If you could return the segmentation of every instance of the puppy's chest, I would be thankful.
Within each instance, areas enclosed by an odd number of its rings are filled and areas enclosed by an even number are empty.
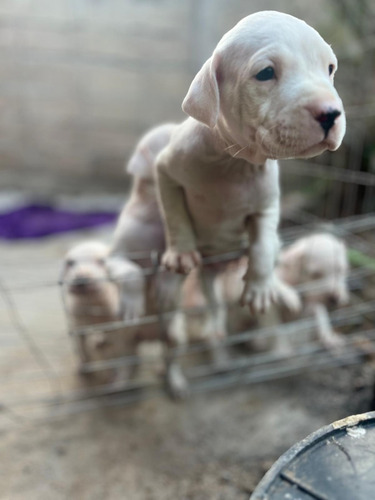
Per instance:
[[[70,314],[73,318],[76,325],[83,326],[109,322],[117,319],[119,312],[119,302],[116,291],[113,294],[111,289],[104,297],[96,298],[91,296],[85,297],[79,297],[69,294],[67,296],[67,308]]]
[[[199,175],[188,178],[184,187],[188,203],[190,210],[194,213],[198,211],[201,216],[210,215],[220,218],[239,216],[246,216],[252,213],[266,208],[277,195],[277,191],[267,175],[254,172],[239,172],[217,173],[214,171],[210,174],[204,172]]]

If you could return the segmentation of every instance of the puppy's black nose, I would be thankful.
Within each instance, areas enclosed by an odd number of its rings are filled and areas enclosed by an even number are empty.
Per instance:
[[[316,119],[319,123],[323,129],[325,133],[326,138],[329,132],[329,131],[333,126],[337,117],[341,115],[341,111],[340,111],[336,109],[330,109],[325,112],[320,113],[316,118]]]
[[[71,287],[75,290],[79,292],[81,291],[85,291],[89,286],[92,282],[90,279],[83,277],[78,277],[71,282]]]
[[[331,293],[328,297],[328,305],[331,307],[337,307],[338,305],[338,297],[336,295],[332,294]]]

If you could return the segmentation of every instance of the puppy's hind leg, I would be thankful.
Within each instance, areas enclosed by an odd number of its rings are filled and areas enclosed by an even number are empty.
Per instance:
[[[93,377],[91,372],[86,369],[86,364],[93,361],[93,353],[90,344],[90,338],[92,334],[86,331],[83,333],[75,332],[74,327],[71,331],[72,338],[74,339],[74,346],[78,359],[77,374],[80,378],[83,383],[89,383]]]
[[[179,359],[178,349],[182,355],[188,343],[187,334],[186,315],[181,311],[177,311],[173,316],[167,327],[167,340],[165,343],[165,354],[166,376],[167,387],[169,391],[174,399],[185,399],[190,393],[189,383],[184,374]]]
[[[140,364],[140,359],[137,352],[136,332],[133,327],[126,327],[120,332],[114,332],[115,336],[113,346],[113,356],[115,357],[119,356],[124,358],[124,363],[120,365],[116,368],[114,380],[114,385],[118,383],[124,383],[133,381],[136,377]]]
[[[200,274],[201,286],[207,301],[207,309],[202,330],[203,337],[209,346],[214,365],[219,368],[225,368],[229,361],[228,352],[223,342],[227,336],[227,309],[224,297],[223,289],[219,280],[217,280],[217,273],[209,269],[203,269]]]
[[[188,396],[190,391],[188,381],[183,372],[179,359],[188,344],[188,330],[186,322],[186,314],[180,308],[181,294],[181,290],[184,278],[180,275],[168,274],[159,276],[157,288],[158,296],[156,299],[161,339],[164,347],[164,354],[165,372],[167,389],[174,399],[184,399]]]
[[[309,309],[313,314],[315,319],[317,330],[318,335],[318,339],[327,349],[332,350],[336,350],[342,348],[345,344],[345,338],[341,335],[333,330],[330,321],[328,312],[324,305],[320,304],[314,304],[310,305]]]

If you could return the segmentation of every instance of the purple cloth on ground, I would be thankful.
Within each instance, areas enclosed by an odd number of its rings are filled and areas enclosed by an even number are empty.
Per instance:
[[[0,238],[5,239],[19,239],[36,238],[76,230],[95,227],[114,222],[117,218],[118,214],[114,212],[74,212],[58,209],[47,205],[37,204],[31,204],[8,212],[0,214]]]

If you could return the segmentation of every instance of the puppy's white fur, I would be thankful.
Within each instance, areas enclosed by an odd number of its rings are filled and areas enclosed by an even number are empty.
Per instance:
[[[302,302],[302,310],[297,314],[291,313],[290,309],[282,306],[272,311],[271,317],[257,318],[261,326],[271,326],[276,321],[291,321],[304,316],[312,316],[315,320],[315,328],[319,341],[328,348],[332,348],[342,345],[344,339],[332,329],[327,308],[344,306],[348,301],[349,295],[347,283],[348,270],[349,268],[345,243],[329,233],[318,233],[304,237],[282,250],[280,254],[276,272],[280,279],[286,286],[295,287],[300,291]],[[236,264],[229,268],[218,280],[225,293],[225,299],[232,303],[239,299],[241,292],[238,282],[238,278],[245,270],[247,265],[246,259],[242,259]],[[245,311],[235,310],[236,328],[249,328],[254,326],[254,319]],[[276,333],[275,340],[275,348],[286,354],[292,350],[292,344],[286,339],[279,338]],[[264,343],[269,347],[269,342]]]
[[[349,267],[345,243],[330,234],[320,233],[322,234],[314,234],[298,240],[292,245],[281,252],[277,270],[281,279],[290,285],[300,288],[303,304],[303,315],[311,315],[315,318],[316,328],[319,340],[327,347],[336,347],[343,343],[342,337],[333,330],[330,323],[327,307],[339,307],[347,304],[349,297],[347,282],[348,271]],[[288,315],[284,310],[284,315]]]
[[[274,267],[279,246],[277,232],[279,217],[278,158],[304,158],[314,156],[328,149],[335,150],[340,146],[345,130],[345,120],[342,103],[333,85],[333,75],[337,66],[337,60],[331,48],[315,30],[299,19],[277,12],[261,12],[245,18],[224,36],[193,81],[183,103],[183,110],[191,116],[174,130],[169,144],[158,157],[157,163],[159,191],[166,231],[167,248],[162,261],[167,269],[185,273],[200,264],[201,258],[248,247],[248,266],[246,271],[242,301],[258,312],[267,309],[272,301],[282,300],[283,291],[274,272]],[[328,131],[323,129],[323,123],[331,111],[335,116]],[[264,71],[274,76],[264,80]]]
[[[133,182],[130,196],[121,213],[114,234],[111,253],[122,256],[133,254],[137,252],[163,251],[165,247],[165,240],[162,220],[157,201],[155,183],[155,159],[160,152],[168,143],[176,124],[166,123],[152,129],[141,138],[126,166],[127,173],[131,175]]]
[[[121,356],[126,352],[130,354],[135,352],[130,338],[126,339],[122,331],[106,331],[106,324],[120,320],[121,304],[118,284],[113,280],[106,263],[109,251],[108,246],[98,241],[87,241],[76,245],[68,251],[63,264],[62,279],[66,306],[70,327],[76,341],[82,369],[87,362],[105,360]],[[109,382],[114,380],[119,373],[114,370],[95,371],[95,376],[91,378],[101,382]],[[104,329],[83,335],[75,335],[74,331],[87,326],[102,325]]]
[[[176,308],[179,301],[179,286],[180,278],[173,274],[164,272],[150,273],[156,262],[151,262],[150,256],[153,251],[162,252],[165,248],[165,241],[163,224],[157,200],[155,180],[155,160],[157,155],[167,144],[176,125],[172,124],[164,124],[150,130],[138,143],[132,156],[127,165],[127,172],[131,174],[133,179],[132,189],[128,200],[123,209],[114,233],[109,262],[114,263],[118,270],[130,262],[138,267],[141,274],[145,273],[143,287],[133,294],[125,293],[123,301],[124,314],[126,319],[129,301],[134,305],[130,308],[139,310],[138,317],[153,315],[159,315],[161,312]],[[135,328],[137,342],[162,340],[166,347],[167,379],[170,388],[175,396],[183,396],[187,390],[187,383],[179,366],[172,356],[168,356],[168,349],[183,341],[178,337],[178,321],[166,319],[161,323],[142,324]],[[138,306],[134,307],[137,302]]]
[[[341,101],[333,85],[333,74],[337,66],[337,60],[332,50],[314,29],[294,17],[276,12],[263,12],[246,17],[222,38],[211,57],[203,66],[193,81],[183,103],[183,110],[191,116],[174,130],[170,142],[157,159],[158,190],[165,224],[167,247],[162,261],[165,267],[178,273],[187,273],[200,264],[203,257],[208,257],[248,247],[248,256],[241,301],[256,313],[266,311],[272,302],[288,303],[293,308],[298,306],[298,297],[279,280],[274,268],[279,247],[277,228],[279,220],[279,203],[278,158],[309,157],[339,146],[345,132],[345,119]],[[223,302],[214,283],[221,266],[202,269],[201,281],[209,311],[205,325],[211,339],[216,339],[217,359],[226,359],[220,352],[221,339],[226,335],[226,316],[224,308],[218,315],[217,303]],[[324,120],[331,115],[330,128]],[[272,78],[264,78],[265,71]]]

